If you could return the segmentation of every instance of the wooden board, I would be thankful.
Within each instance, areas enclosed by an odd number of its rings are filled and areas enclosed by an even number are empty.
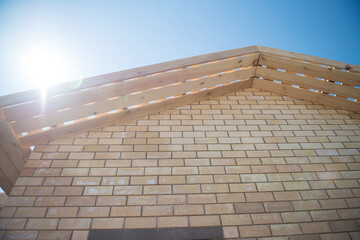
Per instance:
[[[310,76],[323,78],[330,79],[335,81],[340,82],[354,86],[360,86],[360,74],[353,73],[349,72],[345,72],[340,70],[323,67],[308,63],[305,63],[279,57],[268,55],[261,54],[260,57],[259,64],[279,69],[284,69],[288,71],[305,74]]]
[[[305,61],[316,63],[320,65],[326,65],[335,67],[339,69],[350,69],[350,71],[354,71],[355,72],[360,73],[360,66],[358,65],[345,63],[328,59],[309,55],[294,52],[278,49],[267,47],[261,46],[257,46],[257,49],[258,47],[260,53],[276,55],[284,57],[293,58]]]
[[[1,187],[7,195],[9,195],[14,184],[12,183],[11,182],[6,176],[3,170],[0,167],[0,185]],[[6,172],[6,169],[5,170]]]
[[[110,98],[128,95],[128,94],[153,88],[170,84],[179,83],[189,79],[200,77],[225,71],[255,65],[259,57],[258,53],[237,58],[225,60],[189,68],[182,69],[177,71],[168,72],[140,78],[128,81],[124,81],[108,85],[100,86],[88,89],[85,91],[73,91],[67,94],[60,95],[47,98],[45,101],[41,100],[34,101],[8,107],[3,110],[8,121],[24,120],[39,115],[45,115],[49,113],[53,113],[64,109],[71,108],[95,102],[103,101]]]
[[[47,92],[48,96],[51,96],[97,86],[117,81],[124,81],[124,80],[166,71],[177,68],[182,68],[188,66],[231,57],[259,52],[257,46],[252,46],[230,50],[190,57],[171,61],[135,68],[117,72],[87,78],[82,80],[72,81],[54,85],[48,87]],[[12,105],[29,101],[41,99],[41,90],[37,89],[22,92],[0,97],[0,107]]]
[[[272,81],[256,78],[255,76],[252,87],[259,89],[276,93],[301,99],[336,108],[337,109],[341,109],[349,111],[354,112],[360,113],[360,103],[341,98],[323,94],[321,93],[312,92],[308,90],[297,88],[287,85],[283,84],[279,84]]]
[[[188,104],[232,92],[251,87],[252,83],[252,79],[248,79],[224,86],[198,92],[193,94],[185,95],[179,98],[169,99],[165,101],[146,105],[138,108],[130,109],[102,117],[90,119],[86,121],[77,123],[54,129],[51,131],[40,132],[36,134],[28,136],[24,136],[19,139],[23,146],[29,146],[48,142],[49,140],[58,139],[74,135],[86,131],[115,123],[123,123],[127,121],[135,119],[139,117],[144,116]]]
[[[95,102],[94,104],[74,107],[65,111],[57,112],[35,118],[19,120],[11,124],[11,125],[15,132],[19,133],[37,129],[83,118],[98,114],[120,109],[155,100],[173,96],[180,95],[184,93],[202,89],[203,88],[212,87],[218,84],[222,84],[241,79],[246,79],[254,76],[256,67],[252,67],[211,77],[202,78],[198,80],[181,83],[177,85],[173,85],[151,90],[137,94],[128,95],[118,98]]]
[[[6,120],[2,114],[0,109],[0,145],[2,146],[10,160],[11,160],[19,172],[20,172],[25,164],[27,157],[27,156],[23,150],[16,137],[15,138],[15,133],[11,130]]]
[[[269,69],[270,68],[257,67],[256,74],[257,77],[262,77],[268,79],[275,80],[290,84],[293,84],[305,87],[323,91],[331,93],[345,97],[348,97],[356,99],[360,99],[360,89],[356,89],[356,88],[344,85],[341,85],[321,80],[314,78],[304,76],[300,76],[295,74]]]

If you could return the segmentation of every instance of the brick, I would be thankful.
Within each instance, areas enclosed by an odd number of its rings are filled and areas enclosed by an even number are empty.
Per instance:
[[[286,235],[288,236],[289,235],[301,234],[301,230],[298,224],[278,224],[276,225],[271,225],[270,227],[273,235],[277,236]]]
[[[177,205],[175,206],[174,207],[174,214],[177,215],[183,215],[187,216],[192,215],[202,215],[204,214],[204,210],[203,205]]]
[[[110,207],[80,207],[80,210],[78,214],[78,217],[106,217],[108,216],[110,211]]]
[[[277,212],[292,211],[293,209],[293,208],[290,202],[265,202],[264,205],[267,212]],[[284,198],[283,200],[285,200]]]
[[[37,197],[36,201],[34,206],[64,206],[65,201],[65,197]]]
[[[280,214],[284,222],[287,223],[303,222],[307,222],[311,221],[311,220],[310,216],[308,212],[285,212]]]
[[[341,219],[355,219],[360,218],[360,209],[356,208],[358,209],[347,209],[337,210],[339,214]]]
[[[27,187],[26,191],[25,191],[24,195],[41,196],[45,196],[52,195],[53,191],[54,191],[54,187],[47,187],[41,186],[43,187]]]
[[[44,182],[43,184],[44,186],[48,185],[55,186],[59,186],[63,185],[63,186],[67,185],[71,185],[73,178],[71,177],[46,177]]]
[[[347,205],[344,199],[329,199],[327,200],[319,200],[320,203],[322,208],[325,209],[336,209],[347,208]]]
[[[157,177],[140,177],[135,176],[131,177],[130,185],[144,185],[153,184],[157,184]]]
[[[54,193],[54,195],[82,195],[83,191],[83,187],[56,187]]]
[[[257,202],[270,201],[274,201],[274,197],[273,197],[272,193],[268,193],[264,192],[266,193],[245,193],[246,198],[248,202]]]
[[[123,227],[124,219],[122,218],[97,218],[93,219],[91,226],[92,229],[120,229]]]
[[[95,205],[96,197],[94,196],[68,196],[66,200],[66,206],[91,206]]]
[[[234,211],[233,204],[208,204],[206,205],[205,206],[205,214],[225,214],[234,213]]]
[[[26,225],[25,229],[34,229],[38,230],[47,229],[56,229],[59,221],[58,219],[45,218],[47,219],[29,219]]]
[[[157,204],[161,205],[172,204],[185,204],[186,202],[186,195],[158,195],[158,199]]]
[[[337,214],[336,210],[324,210],[320,211],[310,211],[310,214],[313,220],[316,221],[324,221],[333,220],[337,220],[339,219],[339,215]]]
[[[24,218],[2,218],[0,222],[0,229],[4,230],[23,229],[25,225],[27,220]]]
[[[193,193],[199,193],[201,192],[200,187],[200,185],[174,185],[173,188],[173,193],[176,194]]]
[[[188,217],[158,217],[158,227],[161,228],[179,227],[188,227]]]
[[[113,191],[113,187],[111,186],[103,186],[99,187],[85,187],[85,189],[83,195],[112,195]]]
[[[72,185],[81,185],[79,186],[86,185],[100,185],[101,177],[75,177]]]
[[[31,186],[42,185],[44,178],[42,177],[19,177],[16,181],[15,186]]]
[[[266,182],[267,180],[266,175],[264,174],[242,174],[240,175],[242,182]]]
[[[310,187],[308,183],[309,182],[303,181],[299,181],[295,182],[283,182],[284,186],[286,190],[303,190],[310,189]]]
[[[282,221],[279,213],[262,213],[258,214],[251,214],[251,217],[254,224],[270,224],[281,223]]]
[[[94,153],[89,153],[81,152],[77,153],[79,152],[72,152],[71,154],[70,152],[69,159],[93,159],[94,155]]]
[[[301,201],[293,201],[292,204],[294,208],[296,211],[303,210],[316,210],[321,208],[319,202],[316,200],[305,200]]]
[[[328,198],[328,197],[325,191],[323,190],[310,190],[308,191],[301,191],[300,193],[303,199],[324,199]]]
[[[234,205],[236,214],[237,213],[258,213],[265,212],[264,207],[262,203],[235,203]]]
[[[251,173],[250,167],[248,166],[225,166],[226,173],[229,174],[234,174],[247,173]]]
[[[145,216],[167,216],[172,215],[172,206],[144,206],[142,215]]]
[[[156,226],[156,218],[154,217],[143,217],[139,218],[126,218],[125,221],[125,228],[129,229],[136,228],[155,228]]]
[[[59,224],[58,229],[89,229],[90,227],[91,219],[87,218],[71,219],[72,218],[67,219],[63,218],[64,219],[60,219],[60,223]]]
[[[143,187],[141,186],[115,186],[114,189],[114,195],[138,195],[142,194]],[[110,194],[103,194],[106,195],[112,195]],[[103,188],[102,186],[100,189]]]
[[[37,239],[39,240],[54,239],[70,239],[71,237],[71,231],[40,231]]]
[[[353,197],[353,193],[348,189],[335,189],[333,190],[327,190],[327,194],[328,194],[330,198],[342,198]]]
[[[171,185],[159,185],[157,186],[144,186],[144,194],[171,194],[172,192],[172,190]]]
[[[18,207],[16,210],[14,217],[20,217],[18,218],[25,217],[34,217],[32,218],[39,217],[43,217],[45,216],[46,208],[44,207]]]
[[[102,177],[102,181],[101,185],[128,185],[129,183],[129,177]]]
[[[271,236],[271,234],[269,226],[257,225],[255,226],[239,226],[239,229],[240,235],[242,238],[253,237],[262,237]]]
[[[157,166],[157,164],[158,160],[156,159],[148,159],[144,160],[133,160],[132,162],[132,166],[135,167],[150,167]]]
[[[127,205],[152,205],[156,204],[156,196],[129,196],[128,198]]]
[[[326,222],[313,222],[309,223],[304,223],[300,224],[302,230],[304,234],[321,233],[331,232],[331,230],[329,224]]]
[[[343,220],[339,221],[333,221],[329,222],[330,225],[333,232],[346,232],[355,231],[359,231],[359,228],[356,222],[357,221],[349,220]]]
[[[117,175],[120,176],[127,176],[140,175],[144,175],[144,168],[118,168],[118,170]]]
[[[223,227],[224,238],[239,238],[239,235],[237,227]]]
[[[218,216],[191,216],[189,217],[190,225],[191,227],[195,227],[210,226],[218,226],[220,225],[220,221]]]
[[[64,168],[61,174],[61,176],[88,176],[89,172],[89,168]]]
[[[76,217],[78,211],[78,207],[50,207],[47,212],[46,218],[47,217],[59,218],[70,217]]]
[[[131,217],[140,216],[141,214],[141,207],[139,206],[125,206],[121,207],[112,207],[111,210],[110,216],[113,217]]]
[[[61,169],[53,168],[39,168],[35,169],[35,170],[33,174],[33,176],[59,176],[61,171]]]
[[[229,186],[226,184],[203,184],[201,185],[202,193],[216,193],[229,192]]]
[[[251,220],[250,215],[248,214],[237,214],[235,215],[221,215],[221,219],[222,225],[226,226],[237,225],[248,225],[252,223]]]
[[[258,191],[280,191],[284,190],[284,188],[281,182],[277,182],[273,183],[256,183],[256,184]]]
[[[78,167],[104,167],[105,160],[80,160],[79,163]]]
[[[224,174],[225,172],[225,171],[224,167],[218,166],[216,167],[199,167],[199,170],[200,174]]]

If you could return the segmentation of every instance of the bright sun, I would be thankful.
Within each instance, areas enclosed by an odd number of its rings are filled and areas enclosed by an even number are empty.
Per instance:
[[[20,62],[22,73],[28,82],[29,80],[34,88],[39,88],[46,89],[46,87],[53,84],[76,79],[79,76],[75,76],[74,68],[70,63],[70,59],[65,56],[64,52],[60,49],[53,46],[43,45],[33,47],[20,56],[19,62]]]

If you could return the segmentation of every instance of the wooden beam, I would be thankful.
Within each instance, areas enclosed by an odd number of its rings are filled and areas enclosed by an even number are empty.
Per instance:
[[[143,91],[152,88],[162,86],[169,84],[179,83],[189,79],[195,78],[222,72],[225,71],[254,65],[258,59],[259,55],[256,54],[249,55],[217,62],[183,69],[144,77],[128,81],[124,81],[88,89],[85,91],[73,91],[66,94],[55,96],[40,100],[28,102],[4,108],[4,113],[8,121],[24,120],[39,115],[45,115],[49,113],[53,113],[61,110],[83,105],[94,102],[103,101],[110,98],[124,96],[134,92]]]
[[[26,154],[15,135],[15,134],[10,127],[0,109],[0,144],[6,152],[10,159],[13,163],[19,172],[21,171],[27,159],[27,155]]]
[[[330,82],[325,81],[314,78],[304,76],[300,76],[292,73],[284,72],[262,67],[257,67],[256,73],[256,77],[262,77],[268,79],[280,81],[285,83],[297,85],[313,89],[319,90],[338,95],[345,97],[348,97],[356,99],[360,99],[360,89],[356,89],[356,88],[344,85],[341,85]]]
[[[86,131],[115,123],[123,123],[127,121],[135,119],[139,117],[144,116],[188,104],[232,92],[251,87],[252,83],[252,79],[248,79],[223,86],[190,94],[156,103],[146,105],[136,108],[130,109],[96,118],[90,119],[86,121],[73,124],[57,128],[47,131],[40,132],[34,135],[24,136],[20,138],[20,142],[25,146],[29,146],[47,142],[50,140],[62,138]]]
[[[9,195],[12,189],[12,188],[14,185],[6,176],[3,170],[2,169],[1,167],[0,169],[0,185],[1,187],[7,195]]]
[[[295,72],[296,73],[300,73],[311,76],[329,79],[335,81],[340,82],[354,86],[360,86],[360,74],[349,72],[345,72],[340,70],[318,66],[313,64],[300,62],[292,60],[274,56],[261,54],[260,57],[259,64],[262,65],[277,69],[283,69],[287,71]]]
[[[257,49],[258,47],[260,53],[268,54],[297,59],[310,62],[316,63],[320,65],[326,65],[335,67],[339,69],[350,69],[350,71],[354,71],[355,72],[360,73],[360,66],[358,65],[345,63],[328,59],[299,53],[284,50],[267,47],[261,46],[257,46]]]
[[[289,96],[309,101],[339,109],[347,110],[348,111],[360,113],[360,103],[341,98],[328,95],[320,93],[314,92],[304,89],[298,88],[283,84],[279,84],[269,80],[260,79],[255,76],[252,87],[255,88],[280,94]]]
[[[151,74],[167,71],[173,69],[186,67],[192,65],[223,59],[231,57],[254,53],[258,52],[257,46],[252,46],[230,50],[190,57],[171,61],[145,66],[126,70],[92,77],[81,80],[72,81],[49,86],[47,90],[47,96],[51,96],[93,87],[106,84],[113,82],[118,82]],[[40,89],[31,90],[0,97],[0,107],[3,107],[16,104],[34,100],[41,100],[42,95]]]
[[[37,117],[35,118],[19,120],[11,124],[12,128],[19,133],[42,128],[44,127],[56,125],[62,123],[88,117],[90,116],[124,108],[155,100],[178,95],[188,92],[199,90],[203,88],[212,87],[219,84],[224,84],[236,80],[243,79],[247,79],[254,76],[256,67],[252,67],[211,77],[202,78],[198,80],[185,82],[175,85],[167,86],[132,95],[127,95],[122,97],[111,99],[107,99],[88,105],[74,107],[67,110]]]

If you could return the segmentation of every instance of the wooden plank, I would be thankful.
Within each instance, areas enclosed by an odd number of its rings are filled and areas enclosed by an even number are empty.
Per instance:
[[[6,150],[0,144],[0,168],[4,173],[4,174],[9,180],[14,185],[20,172],[15,166],[13,162],[6,153]]]
[[[129,109],[119,112],[101,117],[90,119],[86,121],[65,126],[27,136],[23,136],[19,138],[22,145],[29,146],[48,142],[46,141],[72,136],[76,134],[94,129],[115,123],[121,123],[151,114],[185,105],[205,99],[211,98],[242,89],[251,87],[252,83],[252,79],[248,79],[224,86],[202,91],[192,94],[184,95],[180,97],[166,100],[164,101],[146,105],[133,109]]]
[[[350,86],[342,85],[320,80],[318,79],[304,76],[300,76],[295,74],[269,69],[270,68],[257,67],[256,74],[257,77],[261,77],[273,80],[284,82],[289,84],[293,84],[301,86],[306,87],[331,93],[345,97],[348,97],[356,99],[360,99],[360,90]]]
[[[279,56],[298,59],[301,60],[316,63],[322,65],[326,65],[335,67],[341,69],[349,69],[353,71],[358,72],[360,73],[360,67],[359,65],[351,64],[346,63],[328,59],[309,55],[294,52],[278,49],[267,47],[261,46],[257,46],[259,50],[260,53],[277,55]]]
[[[135,68],[117,72],[87,78],[80,81],[72,81],[49,86],[47,90],[47,96],[51,96],[65,93],[77,90],[98,86],[117,81],[122,81],[129,79],[165,71],[177,68],[180,68],[211,61],[223,59],[231,57],[254,53],[258,51],[257,46],[252,46],[230,50],[190,57],[171,61]],[[41,90],[38,89],[31,90],[0,97],[0,107],[3,107],[33,100],[41,100]]]
[[[27,157],[17,139],[14,132],[12,131],[3,115],[0,109],[0,144],[6,152],[7,155],[13,163],[18,171],[20,172],[25,164]]]
[[[4,191],[7,195],[9,195],[14,184],[12,184],[8,178],[6,176],[3,170],[0,167],[0,186]]]
[[[280,94],[289,96],[321,104],[323,104],[337,109],[341,109],[353,112],[360,112],[360,103],[332,96],[314,92],[307,90],[293,87],[288,85],[275,83],[272,81],[261,79],[255,77],[253,83],[253,88],[255,88]]]
[[[246,79],[254,76],[256,67],[252,67],[211,77],[202,78],[195,81],[189,81],[187,82],[160,88],[137,94],[129,95],[119,98],[100,101],[90,105],[80,106],[69,109],[65,111],[57,112],[48,115],[44,115],[36,118],[26,119],[17,121],[11,124],[12,128],[19,133],[42,128],[47,126],[51,126],[69,121],[87,117],[94,115],[124,108],[142,103],[146,103],[150,101],[183,94],[184,93],[202,89],[203,88],[213,87],[218,84],[222,84],[241,79]]]
[[[93,102],[102,101],[106,99],[120,96],[124,96],[130,93],[170,84],[182,82],[189,79],[200,77],[242,67],[253,66],[257,62],[259,55],[257,54],[253,54],[245,56],[216,62],[184,69],[140,78],[129,81],[125,81],[108,85],[100,86],[83,91],[75,91],[65,94],[48,98],[45,102],[42,100],[34,101],[8,107],[3,110],[8,121],[24,120],[38,115],[52,113],[60,110],[82,105]]]
[[[360,74],[353,73],[349,72],[345,72],[340,70],[323,67],[308,63],[299,62],[274,56],[261,54],[260,57],[259,64],[271,67],[304,74],[316,77],[324,78],[339,82],[340,82],[354,86],[360,86]]]

